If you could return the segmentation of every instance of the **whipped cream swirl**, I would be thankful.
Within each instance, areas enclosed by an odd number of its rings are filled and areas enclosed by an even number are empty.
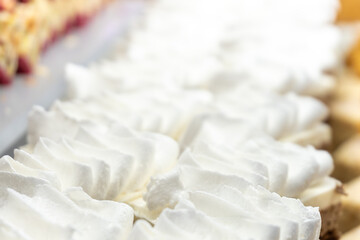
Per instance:
[[[131,229],[133,221],[133,210],[127,205],[120,203],[105,201],[98,201],[91,198],[79,188],[70,189],[65,194],[50,186],[46,180],[25,175],[6,169],[6,162],[1,160],[0,177],[0,214],[1,212],[0,221],[1,226],[0,231],[0,238],[6,240],[14,239],[29,240],[55,239],[58,240],[78,240],[85,239],[89,240],[108,239],[126,239]]]
[[[170,138],[159,134],[145,132],[141,133],[131,130],[121,125],[114,125],[110,126],[90,124],[74,120],[53,112],[47,112],[38,107],[31,112],[29,124],[30,129],[28,137],[29,141],[27,148],[15,152],[15,160],[29,166],[45,171],[55,172],[61,183],[61,189],[80,186],[91,196],[98,199],[115,199],[128,202],[141,196],[151,176],[166,172],[174,166],[179,152],[178,144]]]
[[[299,200],[282,197],[259,186],[255,187],[244,180],[239,180],[230,175],[226,176],[220,173],[188,169],[191,171],[184,171],[184,175],[179,182],[174,182],[173,185],[180,184],[184,188],[178,190],[177,194],[179,198],[174,209],[165,209],[156,220],[153,228],[147,223],[143,221],[137,221],[129,239],[157,239],[161,238],[178,239],[178,237],[189,239],[265,239],[269,240],[286,239],[318,239],[321,222],[320,215],[316,208],[303,206]]]

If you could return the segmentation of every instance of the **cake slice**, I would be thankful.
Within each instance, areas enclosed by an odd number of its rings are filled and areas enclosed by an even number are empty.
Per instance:
[[[11,33],[11,29],[10,24],[11,26],[12,17],[10,13],[2,11],[0,11],[0,30],[1,34],[0,41],[0,85],[7,85],[11,83],[16,71],[17,67],[17,54],[14,46],[11,41],[10,35]]]
[[[15,74],[17,67],[17,59],[15,51],[13,46],[9,43],[8,39],[4,36],[3,35],[0,39],[0,85],[7,85],[11,83]]]
[[[37,14],[36,4],[32,3],[20,3],[15,7],[13,14],[13,18],[11,35],[11,40],[16,50],[18,57],[18,65],[17,72],[19,73],[28,74],[33,72],[40,52],[41,42],[37,33],[38,30],[41,29],[41,20]]]

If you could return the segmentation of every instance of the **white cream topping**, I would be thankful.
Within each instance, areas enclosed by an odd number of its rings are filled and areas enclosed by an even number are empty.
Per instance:
[[[261,138],[247,141],[240,146],[233,148],[223,145],[207,144],[203,142],[194,147],[192,150],[188,149],[180,158],[178,165],[187,165],[234,175],[241,176],[251,182],[251,179],[244,172],[260,175],[268,180],[266,184],[259,184],[267,188],[271,191],[287,197],[296,197],[313,183],[328,176],[333,171],[333,162],[331,157],[326,151],[316,150],[312,147],[301,147],[294,144],[277,142],[269,138]]]
[[[194,90],[189,90],[185,91],[181,90],[159,89],[145,89],[139,91],[120,94],[112,94],[110,93],[84,100],[78,100],[67,102],[57,102],[52,106],[51,110],[75,119],[79,121],[83,120],[95,122],[103,125],[107,125],[114,121],[139,130],[156,132],[168,135],[176,139],[180,136],[194,116],[206,110],[212,100],[212,96],[208,91]]]
[[[153,229],[143,222],[137,223],[129,239],[139,239],[140,236],[147,235],[149,239],[156,239],[162,237],[180,236],[191,239],[268,239],[318,239],[321,222],[319,212],[315,208],[303,206],[299,200],[286,198],[270,192],[259,186],[255,187],[244,180],[237,179],[233,176],[212,172],[187,169],[189,170],[183,171],[184,175],[179,178],[180,188],[177,193],[178,198],[174,205],[174,210],[165,209],[157,219]],[[166,197],[174,193],[174,189],[170,188],[158,193]],[[218,184],[220,179],[223,184]],[[155,208],[160,206],[154,204]]]
[[[141,220],[137,222],[129,239],[254,239],[258,240],[295,239],[319,239],[321,219],[317,208],[304,207],[300,201],[285,197],[298,197],[306,204],[323,207],[333,203],[337,182],[328,177],[333,168],[331,157],[325,152],[316,150],[312,147],[303,148],[273,140],[293,140],[319,126],[328,114],[324,105],[310,98],[301,98],[289,92],[304,94],[320,94],[311,89],[331,89],[334,80],[323,72],[337,64],[339,31],[329,23],[334,20],[338,6],[337,0],[308,0],[293,2],[286,0],[234,0],[212,1],[157,0],[146,14],[143,26],[136,28],[130,35],[127,50],[114,58],[87,68],[71,65],[67,66],[68,97],[77,100],[70,102],[56,102],[48,113],[38,107],[31,112],[29,120],[28,146],[22,150],[16,150],[14,159],[7,156],[0,159],[0,239],[10,239],[125,239],[132,225],[133,212],[127,205],[91,199],[109,199],[128,202],[151,220],[157,219],[154,227]],[[175,170],[179,151],[177,143],[161,133],[181,141],[184,151]],[[183,88],[200,88],[206,90],[178,90]],[[136,131],[151,131],[159,134]],[[269,92],[285,94],[280,96]],[[162,88],[157,90],[148,87]]]
[[[230,146],[238,146],[248,139],[264,136],[270,136],[280,141],[296,143],[297,136],[304,132],[308,133],[313,130],[317,130],[317,126],[323,126],[323,123],[318,119],[323,119],[314,112],[309,114],[306,101],[302,109],[295,112],[291,105],[287,106],[282,101],[272,107],[273,111],[269,111],[267,107],[246,113],[245,108],[243,113],[234,111],[231,117],[223,113],[211,114],[203,114],[196,117],[189,125],[180,140],[180,144],[183,149],[187,147],[192,146],[202,141],[219,144],[226,142]],[[301,145],[309,145],[312,141],[300,137]],[[321,104],[320,110],[323,109]]]
[[[93,200],[80,189],[72,189],[71,192],[72,197],[67,196],[49,185],[47,182],[39,178],[29,177],[16,173],[8,172],[3,172],[1,169],[0,174],[0,237],[5,240],[16,239],[32,240],[51,239],[77,240],[84,239],[126,239],[132,225],[133,219],[133,211],[129,206],[119,203]]]
[[[51,111],[77,121],[88,121],[97,123],[101,125],[110,125],[115,122],[140,130],[157,132],[179,139],[186,132],[194,133],[193,126],[188,129],[189,123],[204,125],[201,121],[212,121],[201,115],[209,113],[220,114],[232,119],[233,123],[242,118],[260,131],[270,135],[277,139],[292,139],[293,136],[316,127],[327,117],[328,112],[324,104],[312,98],[300,97],[293,94],[289,94],[282,96],[267,91],[263,91],[247,86],[243,86],[231,92],[218,92],[213,95],[206,91],[199,90],[147,89],[119,94],[109,93],[94,97],[66,102],[57,102],[52,106]],[[258,123],[257,128],[254,123]],[[194,128],[202,128],[198,126]]]
[[[334,81],[323,72],[336,65],[340,50],[340,31],[332,25],[339,6],[337,0],[313,2],[309,0],[289,3],[284,0],[274,0],[270,1],[256,0],[249,2],[245,0],[207,1],[202,0],[190,1],[177,1],[171,2],[157,1],[148,11],[140,27],[134,29],[130,36],[125,52],[120,52],[115,60],[108,60],[86,69],[72,65],[67,70],[69,90],[68,95],[72,98],[81,98],[108,90],[118,91],[131,90],[148,86],[210,87],[214,89],[223,84],[224,80],[233,82],[232,86],[247,84],[282,93],[292,91],[304,94],[313,94],[312,89],[321,86],[332,86]],[[300,13],[307,11],[306,16]]]
[[[31,152],[19,151],[15,152],[15,160],[31,166],[55,172],[60,180],[63,189],[80,186],[91,196],[98,199],[115,199],[123,201],[130,201],[140,197],[152,175],[163,173],[173,167],[179,154],[179,148],[176,142],[168,137],[158,134],[145,132],[141,133],[132,130],[120,125],[109,126],[83,123],[72,119],[68,121],[68,132],[63,130],[62,120],[66,117],[54,112],[46,112],[40,108],[34,108],[30,118],[32,129],[29,133],[29,142],[32,147]],[[44,136],[36,142],[39,136]]]
[[[317,191],[313,186],[327,179],[333,168],[333,162],[331,157],[326,151],[316,150],[312,147],[301,147],[294,144],[277,142],[269,138],[261,138],[246,141],[242,145],[233,148],[228,146],[223,145],[207,144],[202,142],[191,149],[187,149],[181,156],[176,168],[172,171],[166,174],[154,177],[148,186],[148,190],[144,199],[150,212],[144,211],[144,215],[148,215],[149,218],[154,218],[164,207],[173,206],[184,195],[184,191],[187,191],[193,187],[199,185],[199,178],[208,180],[203,184],[212,183],[220,185],[225,185],[229,183],[237,185],[246,182],[250,183],[255,186],[261,186],[271,191],[287,197],[294,197],[304,199],[304,201],[309,202],[308,198],[313,200],[314,206],[328,207],[318,201],[323,194],[322,191]],[[335,193],[336,184],[330,188]]]
[[[328,111],[325,105],[319,101],[308,97],[300,97],[292,93],[287,94],[283,96],[253,88],[243,86],[232,92],[221,93],[216,95],[215,106],[219,111],[232,118],[247,118],[251,120],[259,118],[264,118],[265,132],[277,139],[281,139],[299,132],[312,128],[325,120],[328,115]]]

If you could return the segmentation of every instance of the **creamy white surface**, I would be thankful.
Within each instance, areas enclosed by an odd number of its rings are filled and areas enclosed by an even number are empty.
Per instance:
[[[286,197],[300,198],[303,203],[323,207],[328,206],[336,198],[334,191],[338,183],[328,177],[333,168],[332,158],[325,152],[278,142],[272,139],[292,141],[320,126],[327,115],[326,107],[314,99],[301,98],[290,92],[308,95],[325,95],[334,85],[334,80],[324,72],[337,65],[339,32],[331,23],[335,17],[338,6],[337,0],[308,0],[298,1],[278,0],[192,0],[157,0],[149,9],[142,23],[131,32],[124,52],[87,68],[71,65],[67,66],[68,97],[75,101],[55,103],[48,113],[38,106],[30,113],[28,139],[29,145],[21,150],[16,150],[14,158],[4,157],[0,159],[0,239],[126,239],[133,222],[133,210],[126,205],[107,201],[98,201],[91,198],[123,201],[133,205],[136,213],[155,221],[154,227],[142,220],[138,221],[130,235],[130,239],[252,239],[259,240],[296,239],[311,240],[319,239],[321,220],[318,209],[304,206],[300,201]],[[183,153],[178,162],[179,145],[164,134],[180,141]]]
[[[156,221],[153,229],[143,221],[136,223],[129,239],[147,239],[172,238],[177,239],[181,237],[189,239],[286,239],[318,239],[321,222],[319,213],[316,208],[304,207],[299,200],[281,197],[275,193],[271,193],[259,186],[255,187],[243,180],[239,181],[233,176],[226,176],[215,172],[197,171],[186,171],[186,177],[181,180],[182,188],[178,193],[178,200],[175,204],[174,209],[164,209]],[[222,180],[222,184],[218,184],[214,177],[218,180]],[[167,189],[164,191],[171,191],[174,189]]]
[[[202,125],[206,125],[205,121],[216,121],[216,127],[229,122],[241,122],[254,127],[254,132],[262,132],[278,139],[296,140],[298,135],[317,127],[328,117],[328,111],[325,105],[319,101],[308,97],[301,97],[292,93],[281,95],[249,86],[234,88],[233,92],[217,92],[213,93],[203,90],[189,90],[158,88],[144,88],[138,91],[122,93],[105,93],[95,97],[64,102],[58,101],[51,107],[50,113],[59,115],[67,121],[78,121],[93,122],[100,125],[120,124],[143,131],[150,131],[165,134],[177,140],[183,138],[187,139],[197,131],[201,132]],[[240,134],[241,130],[234,128],[231,132]],[[34,116],[29,120],[33,123]],[[33,128],[30,124],[30,133]],[[211,132],[208,128],[206,131]]]
[[[71,193],[65,195],[52,187],[45,181],[39,178],[30,177],[14,172],[5,172],[1,169],[0,174],[0,210],[1,214],[0,221],[0,233],[1,239],[7,240],[14,239],[39,240],[44,239],[63,239],[69,240],[92,239],[126,239],[128,234],[131,229],[133,220],[133,211],[129,206],[119,203],[93,200],[80,189],[71,189]]]
[[[202,142],[198,144],[191,149],[186,149],[180,157],[175,169],[168,173],[154,177],[148,186],[148,190],[144,198],[149,212],[143,214],[147,214],[152,218],[164,208],[170,206],[174,206],[178,200],[195,186],[199,186],[199,178],[204,179],[208,179],[202,184],[212,183],[221,186],[228,184],[240,184],[245,181],[255,186],[261,186],[271,191],[283,196],[303,199],[305,203],[310,203],[311,198],[311,206],[317,206],[326,207],[331,203],[325,203],[320,201],[324,191],[320,189],[326,186],[321,183],[327,180],[333,169],[333,162],[331,157],[327,152],[320,150],[316,150],[312,147],[301,147],[297,145],[289,143],[281,143],[269,138],[259,138],[244,142],[241,146],[233,147],[226,145],[221,145],[209,144]],[[335,195],[335,189],[338,184],[334,182],[326,188],[330,195],[332,190]]]
[[[211,114],[205,114],[197,116],[191,123],[180,140],[180,144],[183,149],[187,147],[195,145],[199,142],[204,141],[211,143],[221,144],[226,142],[230,146],[238,146],[248,139],[264,136],[270,136],[280,141],[297,143],[297,139],[303,145],[308,145],[312,143],[308,136],[311,136],[312,130],[316,131],[319,126],[325,126],[328,131],[328,126],[323,124],[315,113],[311,116],[304,112],[303,116],[299,115],[300,111],[297,112],[289,106],[283,105],[286,109],[281,109],[282,102],[278,108],[274,105],[275,111],[268,111],[267,107],[262,110],[250,112],[247,116],[245,110],[243,114],[234,112],[235,116],[230,116],[223,113]],[[322,140],[327,143],[331,138],[327,134],[328,138]]]
[[[118,53],[116,59],[104,61],[87,69],[70,65],[67,70],[69,88],[68,92],[69,98],[80,98],[98,94],[103,91],[124,91],[137,89],[146,86],[172,86],[206,88],[213,89],[222,86],[224,81],[231,83],[231,88],[245,84],[249,84],[257,87],[282,93],[293,91],[302,94],[316,94],[320,97],[322,93],[314,93],[313,88],[328,92],[334,87],[334,80],[324,72],[337,65],[337,60],[341,50],[340,31],[332,25],[339,5],[336,0],[313,2],[309,0],[290,3],[284,0],[274,0],[270,1],[256,0],[249,2],[245,0],[206,1],[202,0],[190,1],[170,1],[158,1],[152,4],[140,25],[133,30],[126,45],[126,51]]]
[[[98,199],[115,199],[123,201],[129,201],[141,197],[151,176],[165,172],[175,165],[179,152],[178,144],[170,138],[156,133],[137,132],[121,125],[108,125],[88,124],[72,119],[68,121],[68,125],[65,132],[63,122],[64,116],[55,112],[46,112],[40,108],[35,108],[32,113],[30,119],[31,130],[28,137],[30,143],[28,153],[24,151],[16,151],[15,160],[22,162],[35,162],[39,169],[46,169],[56,173],[61,183],[63,189],[80,186],[91,196]]]
[[[231,92],[220,93],[215,95],[216,97],[214,103],[216,109],[228,117],[233,118],[246,118],[252,121],[255,119],[262,119],[265,132],[278,140],[312,128],[326,119],[328,115],[327,107],[319,101],[308,97],[301,97],[291,93],[284,95],[283,96],[251,87],[243,86],[239,88],[236,88]]]
[[[57,102],[52,106],[51,111],[59,112],[69,117],[78,120],[83,120],[92,121],[101,124],[106,125],[112,122],[117,122],[139,130],[156,132],[168,135],[176,139],[181,135],[186,128],[189,122],[199,113],[208,111],[209,106],[214,97],[209,92],[200,90],[194,90],[158,89],[149,88],[132,92],[118,94],[106,93],[99,96],[86,99],[66,102]]]

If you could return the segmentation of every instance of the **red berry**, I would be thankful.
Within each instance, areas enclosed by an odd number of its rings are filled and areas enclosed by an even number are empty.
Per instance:
[[[26,74],[31,74],[33,69],[32,68],[32,64],[30,60],[25,56],[19,56],[18,59],[18,66],[17,73]]]
[[[12,83],[12,77],[4,70],[6,69],[0,68],[0,85],[8,85]]]

